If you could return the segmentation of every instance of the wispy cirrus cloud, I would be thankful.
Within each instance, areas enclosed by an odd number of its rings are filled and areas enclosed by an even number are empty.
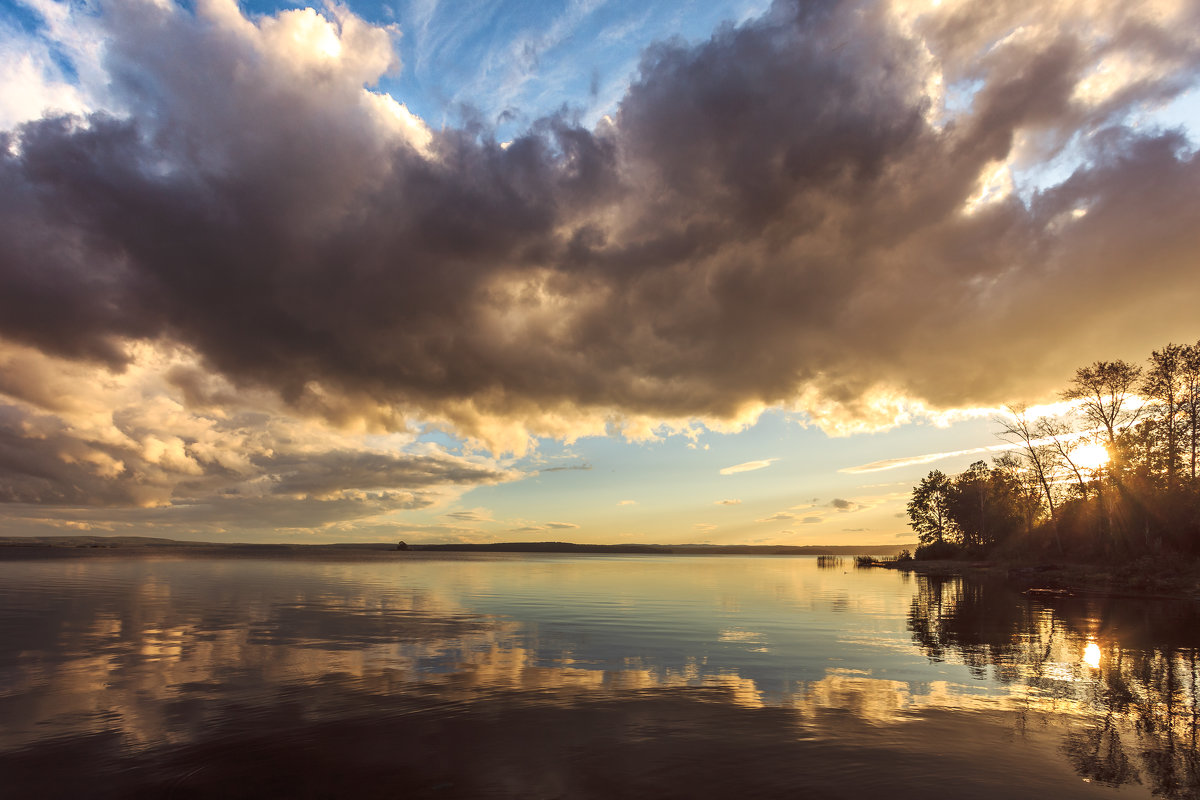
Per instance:
[[[587,463],[580,464],[564,465],[538,469],[539,473],[550,473],[564,471],[588,471],[592,470],[592,465]]]
[[[555,530],[571,530],[581,528],[578,524],[566,522],[560,522],[552,521],[539,524],[532,524],[508,529],[512,532],[528,533]]]
[[[724,475],[731,475],[740,473],[764,469],[780,459],[771,457],[770,459],[757,460],[743,463],[723,468],[719,470],[719,474]]]
[[[479,508],[449,512],[442,516],[462,522],[479,523],[486,523],[495,522],[489,509]]]
[[[869,473],[936,462],[945,459],[969,455],[998,453],[1014,449],[1017,445],[1007,444],[994,445],[960,450],[930,453],[913,456],[885,459],[864,464],[838,469],[841,473],[858,474]]]

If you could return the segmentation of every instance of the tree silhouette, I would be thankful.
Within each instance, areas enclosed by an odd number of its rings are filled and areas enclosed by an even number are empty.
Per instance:
[[[932,470],[914,489],[912,497],[907,508],[911,526],[917,533],[922,545],[941,544],[956,533],[950,515],[950,495],[951,487],[949,478],[939,470]]]
[[[1124,361],[1098,361],[1077,370],[1061,396],[1075,405],[1062,416],[1034,415],[1025,405],[1009,405],[1009,414],[996,420],[1002,428],[997,435],[1012,447],[989,469],[980,461],[956,477],[933,471],[915,488],[908,508],[911,527],[922,537],[921,557],[933,557],[935,547],[942,558],[965,550],[984,554],[1023,528],[1022,548],[1030,554],[1053,552],[1079,560],[1102,558],[1121,560],[1140,555],[1200,554],[1200,342],[1194,345],[1169,344],[1151,354],[1145,369]],[[1103,443],[1109,461],[1097,465],[1079,457],[1082,445]]]
[[[1066,401],[1080,401],[1079,409],[1083,416],[1095,426],[1104,429],[1109,445],[1115,444],[1117,432],[1135,423],[1141,413],[1141,406],[1131,402],[1132,396],[1138,388],[1142,374],[1141,368],[1122,360],[1110,361],[1097,361],[1086,367],[1078,368],[1068,387],[1059,395]]]

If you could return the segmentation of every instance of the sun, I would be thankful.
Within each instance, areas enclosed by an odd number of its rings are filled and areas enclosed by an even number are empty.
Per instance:
[[[1094,471],[1104,466],[1109,460],[1109,454],[1104,444],[1094,443],[1081,446],[1071,453],[1071,459],[1077,467]]]

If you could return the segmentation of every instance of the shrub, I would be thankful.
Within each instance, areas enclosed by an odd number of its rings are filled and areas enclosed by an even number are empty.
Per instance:
[[[917,559],[930,560],[952,559],[958,557],[962,552],[960,547],[953,543],[946,541],[934,542],[918,546],[915,555]]]

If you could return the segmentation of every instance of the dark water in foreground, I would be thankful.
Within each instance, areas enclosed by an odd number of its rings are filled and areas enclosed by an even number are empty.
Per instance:
[[[805,558],[378,554],[363,560],[104,557],[0,562],[0,797],[833,797],[1200,797],[1197,690],[1200,613],[1194,605],[1116,600],[1037,600],[996,585],[918,578]]]

